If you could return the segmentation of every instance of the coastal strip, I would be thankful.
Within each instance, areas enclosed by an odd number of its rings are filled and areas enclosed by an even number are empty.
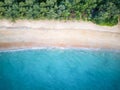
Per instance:
[[[120,33],[114,32],[99,31],[83,30],[73,30],[75,29],[67,30],[58,30],[52,29],[54,30],[0,30],[0,50],[15,49],[27,48],[40,47],[62,47],[66,48],[70,47],[81,48],[81,47],[88,48],[100,48],[111,49],[115,49],[120,50]]]

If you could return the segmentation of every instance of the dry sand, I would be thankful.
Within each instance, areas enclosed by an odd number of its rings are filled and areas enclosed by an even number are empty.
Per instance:
[[[20,21],[13,24],[4,21],[4,24],[1,20],[0,22],[0,26],[11,27],[15,27],[15,28],[11,30],[9,29],[1,29],[0,32],[0,50],[11,49],[27,48],[38,47],[76,47],[99,48],[103,48],[116,49],[120,50],[120,30],[118,25],[113,27],[103,27],[95,25],[95,24],[83,22],[61,22],[55,21],[53,24],[53,21],[43,21],[42,23],[40,20],[38,25],[38,21],[32,21],[28,22],[31,24],[28,24],[25,20],[25,22]],[[17,30],[16,26],[17,27],[27,26],[28,25],[30,29],[31,30]],[[34,22],[34,24],[32,23]]]
[[[16,30],[20,29],[24,30],[22,29],[27,30],[34,30],[32,29],[36,30],[40,29],[38,30],[47,30],[45,29],[50,30],[93,30],[102,31],[115,32],[119,32],[120,34],[120,25],[116,25],[112,27],[104,26],[100,26],[95,24],[91,22],[77,21],[60,21],[48,20],[50,21],[46,20],[37,20],[39,21],[35,20],[37,21],[29,20],[19,20],[15,22],[11,22],[7,20],[0,20],[0,30],[5,29],[13,30],[13,29],[15,30],[16,28]]]

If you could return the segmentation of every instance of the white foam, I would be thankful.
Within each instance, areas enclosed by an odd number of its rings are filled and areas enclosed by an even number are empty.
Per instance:
[[[98,51],[102,50],[107,51],[113,51],[120,52],[120,50],[113,49],[109,49],[97,48],[92,48],[78,47],[34,47],[30,48],[18,48],[6,49],[0,50],[0,52],[13,52],[20,51],[33,50],[44,50],[42,49],[51,50],[57,49],[62,50],[66,50],[70,49],[75,50],[87,50]]]

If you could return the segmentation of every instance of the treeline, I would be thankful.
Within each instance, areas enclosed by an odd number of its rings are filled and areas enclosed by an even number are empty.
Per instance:
[[[0,0],[0,19],[2,19],[2,18],[14,20],[19,19],[51,19],[68,20],[82,20],[91,21],[98,24],[103,25],[113,25],[117,24],[120,16],[120,0]]]

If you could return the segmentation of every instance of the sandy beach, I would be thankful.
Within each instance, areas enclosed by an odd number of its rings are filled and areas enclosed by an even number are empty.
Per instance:
[[[76,23],[78,22],[65,22],[53,22],[55,23],[49,21],[48,23],[42,22],[39,23],[37,22],[33,24],[33,22],[29,23],[31,22],[25,24],[25,22],[22,23],[21,21],[16,23],[10,24],[9,23],[4,21],[4,23],[2,22],[0,22],[0,28],[1,26],[0,33],[0,50],[15,49],[23,48],[42,47],[77,47],[82,48],[80,47],[91,48],[100,48],[115,49],[120,50],[120,29],[118,25],[113,27],[107,27],[103,26],[103,27],[95,25],[96,24],[82,22]],[[18,27],[28,27],[23,29],[21,28],[16,28]],[[13,27],[11,28],[8,27]],[[44,24],[41,24],[42,23]],[[74,24],[71,24],[72,23]]]

